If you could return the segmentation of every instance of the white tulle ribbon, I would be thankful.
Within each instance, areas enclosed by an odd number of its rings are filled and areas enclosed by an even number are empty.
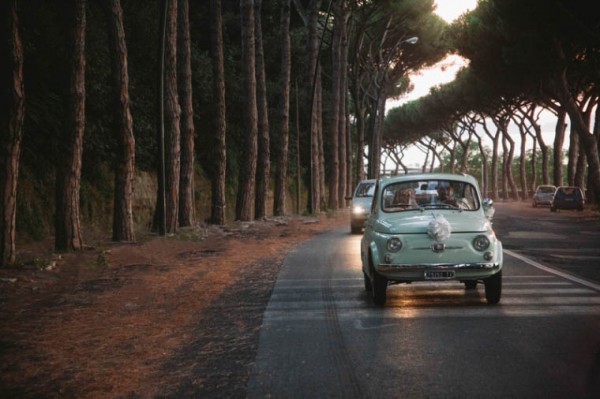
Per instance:
[[[450,237],[451,233],[451,225],[444,216],[440,215],[434,215],[434,219],[430,221],[427,232],[429,236],[437,241],[442,241],[446,240]]]

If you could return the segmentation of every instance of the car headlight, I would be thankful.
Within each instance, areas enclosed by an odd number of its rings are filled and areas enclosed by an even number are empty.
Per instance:
[[[474,238],[473,243],[474,248],[478,251],[483,251],[487,249],[490,245],[490,242],[486,235],[479,235],[478,236]]]
[[[366,213],[366,209],[364,207],[360,206],[354,206],[353,209],[353,213],[355,214],[359,214]]]
[[[391,237],[387,242],[387,250],[391,252],[395,252],[399,251],[402,247],[403,245],[401,240],[397,237]]]

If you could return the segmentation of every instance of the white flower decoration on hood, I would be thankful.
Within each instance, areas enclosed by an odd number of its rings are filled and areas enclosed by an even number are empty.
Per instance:
[[[432,238],[439,242],[447,240],[451,234],[451,225],[443,215],[433,215],[434,219],[430,221],[427,231],[428,235]]]

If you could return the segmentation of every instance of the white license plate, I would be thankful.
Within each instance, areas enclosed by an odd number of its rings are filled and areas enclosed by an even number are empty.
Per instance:
[[[444,280],[451,279],[455,278],[455,271],[452,270],[448,271],[428,270],[424,272],[424,278],[427,280]]]

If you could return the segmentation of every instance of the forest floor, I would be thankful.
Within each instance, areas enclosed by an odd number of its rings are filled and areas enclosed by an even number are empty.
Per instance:
[[[342,225],[349,226],[349,212],[343,211],[331,216],[272,218],[256,222],[182,229],[174,236],[166,237],[138,233],[137,243],[118,244],[101,237],[87,238],[90,244],[81,253],[53,254],[51,240],[18,247],[20,267],[0,269],[0,398],[60,398],[245,397],[246,386],[256,353],[263,314],[284,257],[300,242]]]

